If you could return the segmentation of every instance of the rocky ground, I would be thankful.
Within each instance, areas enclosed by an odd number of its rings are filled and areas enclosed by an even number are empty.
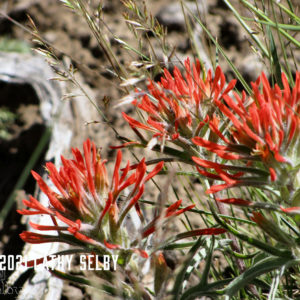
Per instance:
[[[42,37],[54,47],[58,58],[62,60],[67,56],[79,71],[82,84],[88,87],[96,103],[105,109],[109,120],[120,133],[127,134],[124,128],[125,123],[120,116],[120,108],[113,108],[120,98],[124,96],[124,90],[119,87],[117,82],[107,70],[109,63],[83,19],[74,14],[58,0],[2,0],[0,4],[0,10],[13,19],[15,23],[0,14],[0,38],[6,37],[25,41],[30,46],[36,46],[28,29],[29,24],[28,15],[32,18]],[[39,114],[39,100],[30,85],[16,86],[0,81],[0,106],[8,109],[17,114],[17,120],[8,126],[8,130],[10,134],[9,138],[1,139],[0,144],[1,163],[0,168],[0,206],[4,205],[29,158],[36,144],[45,130],[45,126]],[[199,9],[213,35],[225,49],[227,54],[242,74],[248,81],[255,80],[259,73],[267,68],[250,49],[250,43],[237,21],[221,0],[208,0],[207,2],[199,1]],[[185,22],[178,2],[169,0],[152,0],[147,2],[148,8],[161,24],[168,28],[168,41],[176,50],[175,65],[177,59],[183,59],[193,54],[191,43],[186,34]],[[135,57],[126,51],[114,40],[113,35],[118,37],[129,43],[134,43],[131,33],[126,29],[122,15],[124,9],[119,0],[101,1],[105,4],[103,11],[105,24],[111,31],[109,38],[118,59],[123,65],[128,66]],[[98,121],[89,119],[76,119],[76,112],[72,145],[79,146],[87,136],[94,138],[97,144],[103,148],[103,155],[110,157],[114,154],[106,145],[120,143],[112,133],[101,123],[92,124],[90,130],[83,130],[85,122]],[[1,242],[0,250],[3,255],[20,253],[23,244],[17,235],[25,228],[20,221],[20,217],[16,214],[15,205],[6,218],[4,225],[0,233]],[[90,299],[91,295],[87,290],[66,284],[63,291],[62,299]],[[216,55],[210,51],[208,41],[200,30],[195,30],[196,36],[201,44],[204,58]],[[29,176],[22,188],[18,193],[18,199],[22,199],[25,194],[33,194],[35,187],[33,179]],[[219,61],[229,79],[233,78],[233,73],[223,58],[219,55]],[[34,169],[40,169],[44,157],[42,153]],[[190,10],[196,13],[198,9],[192,2],[188,2]],[[23,281],[31,274],[27,274],[24,278],[19,279],[18,286],[22,286]],[[163,59],[162,53],[157,52],[157,57]],[[109,105],[106,104],[109,99]]]

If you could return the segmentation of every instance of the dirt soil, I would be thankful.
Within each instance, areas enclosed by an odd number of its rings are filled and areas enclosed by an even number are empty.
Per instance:
[[[105,100],[110,99],[110,105],[107,112],[109,118],[119,132],[124,133],[125,122],[121,118],[120,109],[112,109],[113,105],[124,95],[117,82],[107,70],[110,66],[103,52],[90,32],[88,27],[82,19],[73,13],[58,0],[1,0],[0,9],[20,24],[27,28],[29,24],[27,15],[31,16],[41,34],[56,50],[57,56],[61,59],[68,55],[81,74],[85,84],[89,85],[95,93],[95,99],[103,108]],[[1,158],[0,173],[0,210],[12,191],[17,180],[34,148],[36,142],[44,132],[46,126],[40,121],[38,100],[30,86],[10,86],[0,81],[0,106],[5,107],[17,114],[18,120],[9,126],[10,138],[0,140],[0,154]],[[244,33],[235,19],[221,1],[215,0],[208,0],[207,5],[208,14],[206,21],[213,35],[217,37],[220,44],[224,46],[229,56],[248,81],[255,80],[258,75],[265,67],[250,50],[249,43]],[[154,16],[158,16],[162,23],[168,27],[170,43],[177,48],[178,57],[184,58],[192,54],[191,44],[184,34],[185,25],[174,17],[169,20],[161,15],[160,10],[173,4],[177,1],[155,0],[147,1],[148,7]],[[12,254],[19,254],[23,246],[23,242],[17,237],[25,228],[20,222],[20,217],[15,211],[15,205],[10,212],[0,233],[0,252],[5,255]],[[125,29],[122,17],[123,7],[119,0],[105,0],[104,5],[104,19],[106,24],[115,35],[130,43],[132,39],[131,33]],[[31,39],[30,33],[0,15],[0,36],[18,39],[27,41],[32,46],[36,45]],[[84,289],[66,283],[61,299],[91,299],[91,295]],[[96,144],[104,148],[104,153],[109,156],[114,155],[106,145],[119,144],[114,134],[108,134],[106,140],[97,141],[97,132],[101,131],[101,125],[95,124],[95,134]],[[116,54],[121,63],[128,66],[134,58],[109,36]],[[35,187],[33,180],[30,176],[16,198],[21,199],[27,194],[33,194]],[[221,56],[219,60],[228,78],[232,78],[232,72]],[[84,138],[79,131],[74,143],[80,145]],[[35,170],[39,170],[43,162],[43,154],[35,166]],[[18,283],[20,288],[24,280],[20,279]],[[131,109],[124,107],[127,112]],[[89,1],[95,3],[100,1]]]

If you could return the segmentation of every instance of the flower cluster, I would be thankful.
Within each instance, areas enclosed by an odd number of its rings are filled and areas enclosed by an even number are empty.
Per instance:
[[[77,149],[72,149],[74,159],[61,158],[62,166],[59,170],[50,162],[45,165],[49,173],[49,177],[56,188],[57,192],[49,188],[40,175],[33,171],[31,171],[40,188],[47,196],[49,200],[49,206],[45,207],[38,200],[31,196],[28,200],[23,200],[24,204],[31,209],[18,210],[20,214],[27,215],[42,214],[49,215],[54,225],[49,226],[37,224],[30,222],[31,227],[40,231],[56,231],[57,235],[49,235],[26,231],[20,235],[23,240],[30,243],[70,242],[70,236],[73,236],[72,243],[78,242],[79,246],[83,243],[90,244],[103,253],[112,249],[122,249],[124,253],[136,252],[145,258],[148,254],[143,250],[134,248],[124,225],[125,218],[133,207],[137,211],[143,225],[144,221],[143,214],[138,202],[144,191],[145,183],[159,173],[163,167],[163,162],[158,163],[148,174],[144,158],[137,166],[134,171],[130,170],[129,161],[124,169],[120,170],[122,155],[120,150],[118,151],[111,183],[109,183],[105,162],[97,151],[95,144],[88,140],[83,143],[84,155]],[[161,219],[165,220],[182,213],[194,207],[194,204],[179,210],[180,200],[167,209]],[[137,233],[135,239],[139,237],[145,238],[155,231],[156,218]],[[126,187],[130,190],[125,195]],[[119,199],[124,196],[124,201]]]
[[[227,160],[242,160],[246,162],[248,166],[257,162],[262,162],[265,168],[265,170],[269,172],[271,181],[275,181],[280,185],[292,185],[294,182],[286,182],[293,179],[290,175],[298,172],[297,166],[299,163],[300,152],[299,154],[300,108],[300,72],[296,74],[295,86],[291,90],[284,74],[282,74],[283,90],[281,90],[277,84],[272,89],[264,73],[252,85],[253,95],[247,97],[244,91],[241,98],[237,93],[233,92],[234,99],[227,95],[223,95],[223,101],[217,100],[214,102],[224,116],[226,116],[232,123],[229,133],[227,137],[221,133],[218,127],[220,120],[216,115],[209,122],[209,126],[212,132],[216,134],[222,140],[223,144],[218,144],[200,137],[193,138],[193,143],[217,154],[221,158]],[[245,167],[243,171],[250,173],[253,172],[261,176],[249,178],[243,177],[244,173],[239,171],[234,174],[227,172],[227,170],[234,170],[234,167],[223,164],[214,163],[193,156],[193,160],[200,166],[205,169],[209,168],[215,170],[217,174],[208,173],[206,170],[200,169],[199,172],[209,177],[220,180],[225,181],[225,184],[213,187],[209,192],[214,192],[234,186],[247,185],[260,185],[268,183],[263,170],[255,170]],[[260,90],[260,84],[262,84],[262,93]]]
[[[138,128],[154,133],[149,143],[152,147],[159,142],[163,144],[167,140],[179,144],[197,135],[204,124],[203,122],[209,113],[215,109],[212,105],[214,102],[219,101],[232,90],[237,80],[231,81],[226,87],[225,77],[220,67],[217,67],[214,78],[212,78],[212,73],[210,69],[205,78],[205,73],[202,74],[203,78],[201,76],[201,66],[198,60],[191,66],[189,58],[184,63],[186,73],[184,78],[177,67],[174,68],[173,77],[167,69],[164,70],[164,75],[158,83],[150,81],[148,85],[148,92],[141,99],[134,99],[133,104],[142,110],[146,112],[148,116],[146,124],[140,122],[123,113],[123,116],[134,130]]]
[[[153,133],[152,138],[148,143],[149,149],[161,142],[163,152],[165,141],[171,141],[184,151],[180,152],[169,147],[166,152],[187,162],[193,161],[201,175],[224,183],[212,185],[206,192],[215,193],[232,187],[249,186],[259,187],[270,184],[281,190],[285,189],[290,194],[282,200],[291,203],[295,197],[299,198],[297,190],[300,185],[298,173],[299,167],[300,98],[300,73],[296,72],[295,85],[291,88],[285,75],[282,73],[282,89],[276,84],[272,88],[264,72],[255,82],[251,82],[252,90],[251,96],[244,91],[240,94],[232,90],[237,80],[233,80],[226,86],[226,80],[221,68],[217,67],[213,78],[211,70],[201,76],[201,67],[199,61],[191,65],[189,58],[185,62],[185,75],[183,76],[178,68],[174,68],[173,77],[166,69],[161,80],[157,83],[150,81],[148,85],[148,89],[141,99],[135,99],[132,103],[149,116],[144,123],[138,121],[123,113],[124,118],[142,140],[146,141],[137,129],[142,129]],[[216,155],[216,160],[207,159],[212,157],[209,152]],[[130,142],[123,146],[135,144]]]

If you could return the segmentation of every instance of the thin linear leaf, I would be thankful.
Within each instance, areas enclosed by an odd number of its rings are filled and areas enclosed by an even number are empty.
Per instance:
[[[244,16],[244,19],[249,21],[256,22],[262,24],[267,25],[271,27],[278,27],[285,30],[298,31],[300,31],[300,27],[299,25],[285,24],[280,23],[276,24],[261,20],[258,20],[250,18],[245,18]]]
[[[283,86],[281,78],[281,66],[278,57],[276,46],[272,32],[269,25],[268,27],[267,25],[267,33],[269,38],[270,46],[270,51],[272,59],[272,64],[274,68],[274,74],[276,81],[280,88],[283,88]]]
[[[255,247],[275,256],[289,258],[289,259],[293,258],[293,255],[291,251],[287,249],[278,249],[274,247],[259,240],[244,234],[241,234],[238,230],[231,226],[230,225],[219,218],[211,204],[208,202],[210,206],[212,212],[215,219],[220,225],[233,234],[241,240],[246,242]]]
[[[275,300],[276,295],[279,285],[281,277],[282,277],[285,270],[285,266],[284,266],[279,270],[277,270],[276,274],[273,278],[272,283],[269,294],[268,295],[268,300]]]
[[[204,287],[201,285],[197,285],[191,288],[184,292],[180,299],[181,300],[189,300],[194,299],[197,297],[207,296],[212,298],[217,297],[224,295],[224,290],[216,290],[217,288],[221,288],[232,281],[232,279],[225,279],[212,283],[208,284]]]
[[[55,270],[49,270],[52,274],[64,280],[67,280],[81,284],[90,286],[107,293],[108,294],[112,296],[117,296],[118,294],[117,290],[113,287],[105,284],[101,284],[93,282],[90,281],[85,278],[69,274],[61,271]]]
[[[237,19],[249,35],[255,42],[262,52],[267,58],[269,58],[269,54],[267,50],[258,38],[252,33],[253,31],[243,20],[238,11],[233,7],[229,1],[225,0],[223,0],[228,7],[233,13]]]
[[[275,0],[275,4],[278,6],[287,14],[296,22],[299,24],[300,24],[300,18],[296,15],[289,9],[285,7],[285,6],[280,3],[276,1]]]
[[[241,289],[248,284],[254,279],[264,274],[279,268],[291,266],[300,262],[300,260],[280,257],[281,258],[275,257],[268,257],[247,270],[242,274],[236,278],[229,284],[225,290],[226,299],[230,299]]]
[[[257,15],[267,22],[271,25],[276,27],[276,23],[275,23],[271,20],[260,10],[255,7],[247,1],[243,0],[241,0],[243,3]],[[287,39],[298,47],[300,47],[300,42],[295,39],[294,37],[289,34],[284,30],[282,28],[278,28],[279,32],[287,38]]]
[[[187,258],[185,262],[183,263],[181,271],[180,271],[175,280],[172,293],[174,297],[173,299],[175,300],[179,299],[181,293],[182,287],[188,267],[192,264],[193,258],[197,253],[199,249],[203,244],[204,241],[202,237],[200,237],[195,244],[190,250],[187,255]]]
[[[199,288],[201,286],[206,286],[208,282],[208,278],[211,265],[212,260],[212,256],[214,249],[214,245],[215,239],[213,235],[211,242],[211,245],[209,251],[207,255],[205,267],[202,274],[201,280],[199,284]]]

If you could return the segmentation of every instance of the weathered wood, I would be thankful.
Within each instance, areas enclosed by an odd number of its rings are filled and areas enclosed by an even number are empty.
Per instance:
[[[60,155],[69,153],[74,135],[74,130],[78,124],[82,125],[80,135],[84,138],[87,136],[88,128],[83,126],[85,121],[95,120],[97,114],[86,98],[82,96],[77,97],[72,103],[68,100],[62,101],[62,96],[67,90],[66,83],[62,84],[49,79],[55,77],[55,75],[43,57],[25,54],[7,53],[0,53],[0,81],[4,81],[8,83],[22,83],[30,84],[35,91],[40,101],[40,113],[46,125],[52,128],[52,133],[49,148],[46,154],[45,161],[52,160],[56,166],[60,166]],[[18,299],[26,300],[29,299],[47,299],[51,300],[60,299],[63,285],[61,280],[52,276],[48,270],[39,270],[31,279],[26,281],[22,289],[19,294]],[[22,254],[27,259],[35,259],[49,255],[67,248],[66,244],[52,243],[45,244],[26,244]],[[36,215],[29,218],[35,223],[46,225],[53,225],[49,217]],[[16,270],[9,279],[8,284],[12,286],[14,283],[27,268]],[[38,199],[43,205],[48,206],[49,199],[42,193],[38,193]],[[44,176],[45,181],[50,187],[53,184]],[[75,89],[71,91],[76,94],[81,92]],[[85,86],[84,88],[91,94],[91,91]],[[25,219],[27,224],[29,220],[26,215]],[[31,227],[29,231],[34,231]]]

